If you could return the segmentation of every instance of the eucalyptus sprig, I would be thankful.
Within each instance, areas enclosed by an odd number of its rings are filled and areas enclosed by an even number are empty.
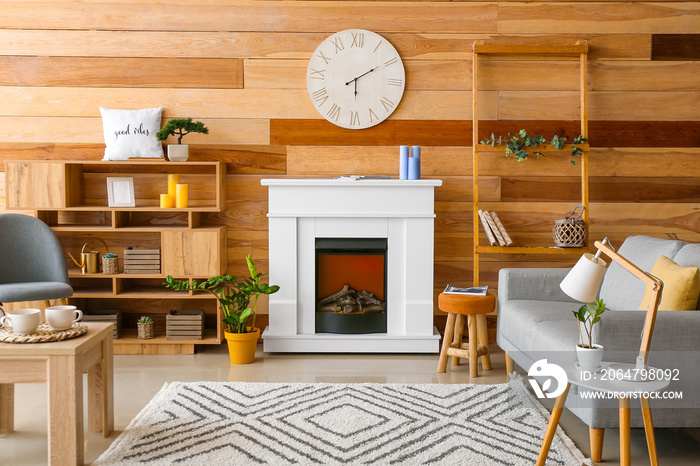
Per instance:
[[[500,135],[497,138],[493,132],[490,138],[483,139],[479,143],[493,146],[498,145],[506,145],[505,154],[506,157],[513,155],[517,161],[521,162],[527,159],[529,155],[527,148],[532,148],[549,144],[558,151],[563,149],[568,138],[555,135],[548,141],[543,135],[530,135],[523,129],[513,136],[509,132],[506,138]],[[588,142],[582,135],[578,135],[571,144],[580,144]],[[582,156],[582,149],[573,145],[571,156]],[[542,151],[532,151],[532,154],[542,158],[544,155]],[[573,159],[570,164],[575,165],[575,161]]]

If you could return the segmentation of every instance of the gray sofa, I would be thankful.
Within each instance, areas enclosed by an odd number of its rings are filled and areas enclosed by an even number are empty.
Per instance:
[[[575,302],[561,291],[559,284],[570,269],[538,268],[521,269],[507,268],[499,272],[497,343],[507,353],[507,363],[511,366],[513,361],[526,371],[535,361],[546,358],[550,362],[576,361],[575,346],[579,341],[579,331],[571,311],[578,309],[582,303]],[[672,382],[667,390],[682,392],[683,400],[650,400],[654,427],[688,428],[700,426],[700,311],[660,311],[657,315],[648,362],[652,367],[678,369],[678,380]],[[607,309],[596,329],[597,342],[605,347],[605,361],[634,363],[640,347],[642,330],[646,312],[638,310],[645,290],[644,284],[614,262],[607,269],[598,295],[604,299]],[[643,270],[649,272],[661,254],[682,266],[700,267],[700,244],[642,236],[631,236],[619,247],[618,252]],[[573,386],[565,406],[591,428],[591,456],[594,461],[600,461],[604,428],[618,427],[619,419],[616,400],[583,400]],[[632,401],[631,427],[644,427],[638,401]],[[611,259],[602,256],[609,264]]]

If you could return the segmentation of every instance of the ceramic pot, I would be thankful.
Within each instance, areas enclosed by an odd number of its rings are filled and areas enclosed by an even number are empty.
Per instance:
[[[168,159],[173,162],[183,162],[188,160],[189,156],[189,145],[177,144],[168,145]]]
[[[260,330],[256,327],[252,332],[244,333],[229,333],[227,329],[224,333],[228,345],[230,360],[232,364],[248,364],[255,361],[255,354],[257,345],[257,341],[260,335]]]
[[[604,349],[602,345],[593,344],[593,348],[585,348],[581,345],[577,345],[576,350],[579,367],[584,370],[590,371],[594,371],[600,368],[600,366],[603,356]]]

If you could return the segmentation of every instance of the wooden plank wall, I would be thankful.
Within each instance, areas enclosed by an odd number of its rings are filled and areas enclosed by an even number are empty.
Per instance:
[[[227,224],[229,273],[244,273],[243,257],[251,252],[266,270],[267,250],[266,190],[259,183],[263,177],[324,177],[347,174],[398,175],[398,144],[423,145],[423,175],[445,181],[436,196],[435,292],[449,282],[459,286],[471,284],[471,47],[474,40],[553,45],[586,38],[590,45],[588,80],[591,154],[591,233],[594,240],[607,235],[617,244],[632,233],[700,241],[700,4],[694,1],[438,1],[231,1],[227,0],[117,1],[5,0],[0,21],[0,196],[4,196],[4,175],[1,162],[8,159],[100,159],[104,148],[99,107],[128,108],[164,106],[164,118],[191,117],[206,122],[211,134],[188,136],[193,160],[224,160],[228,168],[228,208],[221,215],[208,215],[205,222]],[[369,130],[353,131],[336,128],[316,114],[305,89],[305,70],[312,51],[328,34],[348,28],[364,28],[383,34],[404,58],[407,80],[405,98],[389,120]],[[576,136],[577,63],[557,60],[518,61],[501,59],[483,62],[480,100],[483,132],[563,131]],[[497,211],[517,243],[551,245],[552,223],[572,209],[580,195],[577,173],[565,155],[520,163],[494,154],[481,162],[486,209]],[[482,283],[496,285],[497,271],[504,266],[555,266],[551,259],[499,255],[482,264]]]

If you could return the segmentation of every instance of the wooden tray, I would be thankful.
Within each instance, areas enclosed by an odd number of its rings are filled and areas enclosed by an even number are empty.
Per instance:
[[[0,327],[0,342],[11,343],[39,343],[59,341],[75,338],[84,334],[87,332],[87,326],[80,323],[74,323],[70,329],[60,331],[54,330],[46,323],[41,323],[34,333],[27,335],[18,335],[13,333],[10,327]]]

